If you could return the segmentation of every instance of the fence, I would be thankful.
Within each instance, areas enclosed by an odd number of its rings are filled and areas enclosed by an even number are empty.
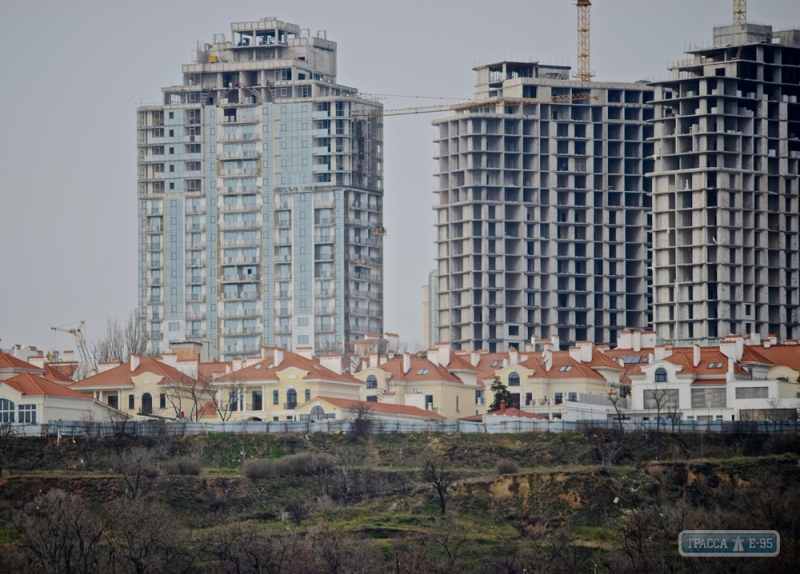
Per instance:
[[[500,420],[493,417],[485,422],[467,421],[398,421],[372,420],[372,434],[437,433],[441,434],[472,433],[507,434],[541,432],[585,432],[590,429],[622,430],[626,432],[659,431],[665,433],[773,434],[800,432],[800,421],[794,420],[782,421],[628,421],[598,420],[566,421],[543,421],[526,419]],[[346,434],[352,432],[354,423],[348,420],[323,419],[318,421],[276,421],[194,422],[138,421],[116,422],[51,421],[46,425],[22,425],[17,427],[19,436],[106,437],[137,436],[186,436],[216,434],[235,434],[239,435],[277,433],[308,434],[318,432]]]

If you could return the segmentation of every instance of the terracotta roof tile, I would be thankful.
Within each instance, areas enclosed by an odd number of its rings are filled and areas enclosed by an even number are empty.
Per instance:
[[[371,410],[376,413],[380,413],[415,416],[424,418],[445,419],[446,417],[435,412],[411,406],[386,403],[361,401],[357,400],[319,396],[318,399],[343,409],[354,409],[362,406]]]
[[[119,387],[132,385],[132,378],[149,372],[164,377],[158,385],[168,385],[172,383],[180,383],[193,379],[182,373],[175,368],[159,361],[152,357],[140,356],[137,368],[132,372],[130,362],[121,365],[72,384],[69,388]]]
[[[383,364],[377,367],[392,375],[392,380],[399,381],[445,381],[450,382],[463,383],[460,379],[451,373],[444,367],[436,365],[427,359],[412,357],[410,360],[410,370],[406,373],[403,372],[403,364],[404,358],[400,356],[387,361]]]
[[[57,396],[62,397],[77,398],[85,400],[93,400],[91,397],[60,384],[26,373],[1,381],[24,395],[33,396]]]
[[[252,365],[214,379],[214,383],[225,382],[236,382],[259,381],[278,380],[277,373],[293,367],[310,373],[308,378],[316,378],[351,383],[363,384],[365,383],[348,374],[339,374],[326,368],[316,359],[310,359],[298,354],[284,349],[282,362],[277,367],[273,367],[275,358],[268,358]]]
[[[0,369],[22,369],[42,372],[43,370],[31,364],[6,353],[0,352]]]

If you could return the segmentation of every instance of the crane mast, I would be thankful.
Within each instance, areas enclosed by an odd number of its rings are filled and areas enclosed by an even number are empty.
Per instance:
[[[62,332],[73,335],[77,344],[79,355],[82,361],[94,365],[94,361],[90,357],[88,350],[85,333],[85,321],[80,321],[77,328],[64,328],[67,326],[55,327],[50,328],[54,331]]]
[[[577,0],[578,14],[578,65],[576,78],[582,81],[590,81],[592,76],[590,64],[590,9],[592,5],[590,0]]]
[[[736,25],[742,25],[746,24],[746,20],[747,4],[746,0],[733,0],[733,23]]]

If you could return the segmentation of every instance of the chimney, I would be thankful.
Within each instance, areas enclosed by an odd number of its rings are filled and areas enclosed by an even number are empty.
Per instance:
[[[44,369],[44,357],[40,356],[33,356],[29,357],[27,362],[35,366],[40,369]]]
[[[767,338],[767,339],[771,345],[776,345],[778,344],[777,337],[775,334],[769,334]]]
[[[274,351],[274,367],[277,368],[283,362],[284,354],[284,350],[282,349],[277,349],[277,347]]]
[[[625,364],[624,357],[619,357],[618,360],[620,367],[625,368]]]
[[[297,354],[309,360],[313,359],[313,348],[310,346],[301,346],[296,348]]]
[[[439,366],[439,352],[437,348],[432,348],[428,350],[427,355],[427,359],[432,363],[437,366]]]
[[[369,364],[370,368],[373,368],[378,367],[379,363],[379,354],[376,352],[371,352],[369,355]]]
[[[551,338],[551,343],[556,351],[560,350],[560,339],[558,335],[552,335]]]
[[[160,360],[161,362],[174,368],[177,368],[177,358],[178,360],[177,354],[173,353],[162,353]]]
[[[632,334],[632,342],[634,352],[639,352],[642,347],[642,333],[638,330],[634,330]]]
[[[576,344],[580,350],[581,361],[587,363],[591,363],[593,359],[593,346],[591,341],[581,341]]]
[[[666,358],[666,347],[662,345],[661,345],[654,347],[654,356],[655,360],[662,360]]]
[[[617,349],[628,350],[632,348],[632,335],[631,331],[626,329],[619,332],[617,344]]]
[[[337,374],[342,375],[342,359],[340,355],[321,355],[320,358],[320,364],[325,368]]]
[[[742,338],[737,338],[727,337],[720,342],[719,349],[722,354],[735,361],[741,360],[743,352]]]
[[[532,335],[530,341],[526,346],[526,351],[533,352],[537,351],[536,350],[536,334]]]
[[[502,368],[505,368],[509,366],[509,360],[508,358],[504,358],[502,364]]]
[[[102,373],[114,368],[120,366],[119,361],[109,361],[103,362],[98,363],[98,373]]]
[[[728,362],[728,369],[726,374],[726,378],[727,382],[733,382],[735,379],[734,368],[735,370],[734,363],[734,359],[729,357]]]
[[[243,359],[240,357],[234,357],[232,363],[232,371],[235,372],[241,370],[243,365]]]
[[[448,367],[450,360],[450,347],[449,343],[437,343],[436,346],[438,350],[438,360],[440,365],[444,367]]]
[[[795,339],[786,339],[784,342],[785,345],[790,346],[794,346],[798,345],[798,341]]]
[[[510,346],[509,349],[509,362],[511,365],[515,365],[519,363],[519,356],[517,350],[514,346]]]
[[[694,367],[698,367],[700,363],[701,359],[701,350],[699,345],[695,344],[694,346],[693,344],[693,365]]]
[[[61,361],[67,362],[71,362],[75,361],[74,355],[74,351],[72,350],[65,350],[61,355]]]
[[[552,352],[548,346],[543,352],[543,362],[545,366],[545,371],[549,372],[552,367]]]
[[[500,403],[500,414],[505,413],[506,409],[506,404],[505,400],[501,400]]]
[[[139,355],[132,354],[130,358],[130,364],[131,372],[134,372],[138,367],[140,362],[140,358]]]
[[[477,351],[472,351],[471,354],[471,363],[473,367],[477,367],[480,361],[480,353]]]
[[[656,333],[653,331],[642,332],[642,342],[641,344],[643,348],[653,348],[656,343]]]
[[[380,355],[379,360],[379,365],[383,365],[384,364],[388,361],[388,356],[386,355]]]
[[[759,345],[761,344],[761,340],[760,333],[756,332],[755,332],[751,334],[750,339],[750,344],[753,345]]]
[[[403,373],[406,374],[410,371],[411,365],[411,357],[409,353],[404,351],[403,356]]]
[[[581,350],[579,347],[575,346],[570,346],[569,348],[569,352],[570,358],[577,362],[582,362],[581,359]]]

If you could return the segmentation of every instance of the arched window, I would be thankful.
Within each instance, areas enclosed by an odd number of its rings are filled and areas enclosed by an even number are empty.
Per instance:
[[[369,389],[376,389],[378,385],[378,380],[376,376],[374,375],[369,375],[366,381],[368,390]]]
[[[508,385],[509,387],[514,386],[520,386],[520,377],[518,373],[514,372],[509,375],[508,380]]]
[[[293,389],[288,390],[286,395],[287,399],[286,409],[294,409],[297,404],[297,390]]]
[[[7,399],[0,399],[0,422],[4,423],[15,422],[15,406],[14,402]]]
[[[311,409],[310,414],[310,418],[314,420],[320,420],[325,418],[325,411],[321,406],[317,405]]]
[[[152,397],[149,393],[145,393],[142,395],[141,408],[141,413],[147,415],[152,413]]]
[[[655,382],[667,382],[667,372],[664,368],[660,368],[656,370],[655,375]]]

